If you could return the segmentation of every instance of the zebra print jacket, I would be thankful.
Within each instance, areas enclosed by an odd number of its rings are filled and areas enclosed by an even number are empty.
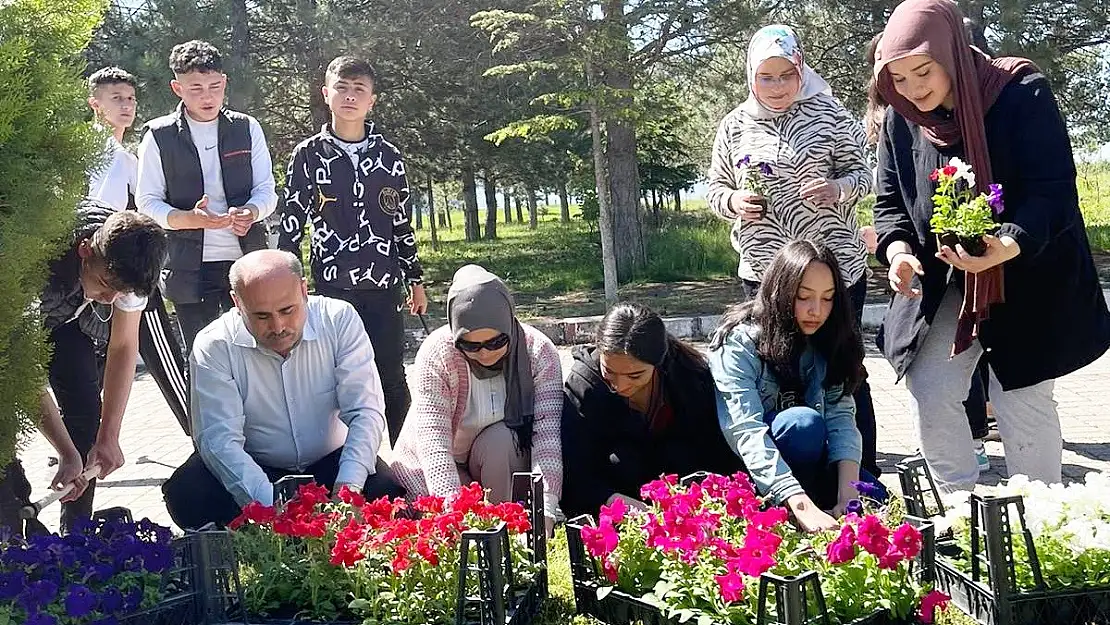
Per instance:
[[[810,238],[822,240],[835,252],[848,286],[865,276],[867,252],[859,232],[855,209],[858,200],[870,193],[873,185],[872,172],[866,157],[866,138],[860,123],[832,96],[821,94],[795,104],[783,114],[769,119],[757,119],[738,107],[725,116],[719,126],[714,143],[709,178],[708,204],[719,217],[732,220],[729,199],[740,189],[741,171],[736,164],[748,154],[753,161],[769,163],[774,171],[766,180],[768,208],[764,218],[754,221],[734,220],[730,241],[740,255],[738,275],[743,279],[758,282],[778,250],[793,239]],[[821,208],[800,197],[800,189],[806,182],[819,177],[838,180],[842,189],[841,200],[831,208]]]

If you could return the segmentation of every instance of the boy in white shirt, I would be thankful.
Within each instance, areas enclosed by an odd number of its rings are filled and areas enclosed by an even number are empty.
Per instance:
[[[89,196],[99,200],[117,210],[136,210],[134,198],[137,191],[138,159],[122,144],[125,133],[136,119],[137,98],[136,94],[137,80],[132,74],[118,67],[105,67],[93,73],[88,79],[89,93],[88,103],[94,114],[96,124],[111,132],[106,141],[106,161],[90,177]],[[190,432],[190,424],[187,410],[188,390],[186,375],[185,355],[170,320],[160,293],[154,290],[147,299],[147,305],[142,316],[139,335],[139,352],[147,369],[158,385],[165,400],[186,433]]]

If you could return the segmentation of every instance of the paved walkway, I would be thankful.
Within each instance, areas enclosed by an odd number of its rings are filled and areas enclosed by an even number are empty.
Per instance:
[[[97,486],[96,508],[122,506],[130,508],[137,518],[148,517],[158,523],[171,525],[162,500],[160,485],[192,452],[191,441],[186,437],[165,405],[155,384],[146,374],[140,374],[136,380],[126,415],[121,444],[128,463]],[[1110,469],[1110,354],[1087,368],[1058,381],[1056,390],[1065,441],[1064,474],[1068,479],[1079,479],[1089,471]],[[883,358],[871,353],[867,359],[879,427],[878,447],[884,482],[895,486],[893,466],[916,450],[914,427],[908,417],[908,393],[903,384],[895,385],[893,371]],[[35,499],[47,493],[45,486],[55,470],[47,465],[52,449],[42,436],[36,436],[21,455],[29,477],[36,488]],[[1005,475],[1001,443],[989,442],[987,448],[992,460],[992,470],[982,476],[982,484],[997,484]],[[40,518],[50,529],[57,529],[59,508],[55,505],[41,512]],[[570,363],[570,348],[560,347],[565,371]]]

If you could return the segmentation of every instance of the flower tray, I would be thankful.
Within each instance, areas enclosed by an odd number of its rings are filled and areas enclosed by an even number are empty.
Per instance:
[[[957,607],[983,625],[1110,625],[1110,586],[1068,589],[1050,589],[1045,585],[1035,544],[1025,522],[1025,505],[1022,497],[985,497],[971,495],[971,572],[963,572],[956,561],[964,556],[954,540],[943,538],[937,542],[936,587],[950,596]],[[898,470],[908,511],[935,514],[944,510],[938,490],[923,458],[913,458],[899,464]],[[1017,589],[1017,575],[1013,543],[1015,532],[1019,532],[1029,555],[1028,564],[1032,572],[1036,589],[1023,591]],[[1014,528],[1012,512],[1016,512],[1020,528]]]
[[[516,473],[513,481],[514,499],[523,502],[532,523],[532,530],[525,535],[533,555],[531,560],[540,567],[531,583],[524,587],[518,587],[513,584],[509,545],[510,536],[504,522],[489,530],[468,530],[463,532],[459,547],[460,563],[464,563],[465,577],[460,577],[459,594],[454,621],[456,625],[530,625],[548,594],[548,577],[546,551],[546,531],[544,522],[542,476],[537,473]],[[240,608],[233,610],[236,619],[227,621],[225,625],[359,625],[362,621],[332,621],[328,622],[301,620],[294,618],[266,618],[243,614]],[[467,581],[479,589],[475,597],[465,592]],[[465,565],[474,555],[477,563]],[[279,482],[278,488],[291,488]]]
[[[567,522],[567,536],[574,593],[577,613],[591,616],[610,625],[627,625],[631,623],[646,625],[682,625],[678,618],[667,617],[660,608],[628,593],[600,583],[595,565],[585,548],[581,535],[582,527],[595,524],[590,515],[582,515]],[[836,622],[826,609],[816,572],[811,571],[798,577],[788,578],[766,573],[760,578],[760,593],[757,623],[764,625],[831,625]],[[919,575],[926,579],[932,576],[933,542],[932,525],[913,518],[923,533],[923,549],[919,558]],[[885,611],[880,611],[845,625],[901,625],[907,622],[894,619]],[[817,615],[805,608],[812,605],[818,606]],[[687,476],[687,480],[698,476]]]

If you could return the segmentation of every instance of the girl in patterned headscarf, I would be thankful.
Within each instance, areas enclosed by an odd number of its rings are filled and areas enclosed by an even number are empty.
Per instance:
[[[709,180],[708,202],[715,214],[734,223],[731,233],[732,244],[740,255],[739,270],[745,300],[754,296],[772,259],[788,243],[802,238],[822,241],[836,253],[858,325],[866,293],[867,250],[861,237],[854,208],[859,199],[870,193],[874,179],[866,157],[866,138],[858,121],[833,97],[828,83],[805,62],[804,51],[794,30],[781,24],[761,28],[750,41],[747,59],[748,99],[721,120],[714,144]],[[864,438],[863,467],[876,474],[874,411],[869,387],[865,382],[856,394],[858,426]],[[763,198],[753,192],[747,172],[755,165],[763,165]],[[757,204],[760,200],[767,202],[765,211]]]

